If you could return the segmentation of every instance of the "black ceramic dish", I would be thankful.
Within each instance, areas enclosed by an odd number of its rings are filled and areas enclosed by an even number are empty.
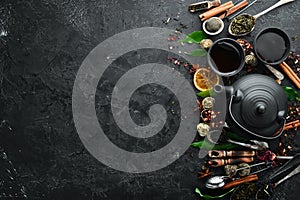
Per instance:
[[[254,47],[255,53],[259,60],[266,64],[272,65],[276,65],[282,63],[288,56],[291,49],[291,42],[289,37],[286,32],[278,28],[272,27],[268,27],[259,32],[255,38],[254,43]]]

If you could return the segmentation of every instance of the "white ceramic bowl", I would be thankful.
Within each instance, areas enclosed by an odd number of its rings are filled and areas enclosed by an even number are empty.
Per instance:
[[[209,35],[216,35],[222,32],[224,28],[224,23],[220,18],[216,17],[212,17],[210,18],[205,21],[204,22],[202,25],[202,27],[205,33]],[[210,32],[206,29],[206,25],[210,20],[214,19],[218,20],[221,24],[221,26],[219,30],[215,32]]]

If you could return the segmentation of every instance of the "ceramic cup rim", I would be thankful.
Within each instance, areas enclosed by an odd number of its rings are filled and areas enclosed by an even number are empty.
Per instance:
[[[259,60],[265,64],[273,65],[277,65],[283,62],[288,56],[291,50],[291,42],[290,38],[286,32],[280,28],[276,27],[268,27],[263,29],[255,36],[254,43],[254,50],[255,54]],[[268,62],[260,56],[256,47],[257,47],[257,41],[260,36],[266,32],[275,32],[282,36],[285,41],[286,45],[287,46],[286,51],[283,57],[277,61],[275,62]]]
[[[208,64],[213,71],[220,76],[227,77],[232,76],[237,74],[243,69],[245,62],[245,52],[243,48],[236,40],[229,38],[222,38],[217,40],[216,40],[209,49],[207,54],[207,58]],[[224,41],[229,43],[233,45],[238,49],[241,56],[240,60],[240,64],[239,66],[236,70],[229,72],[223,72],[219,71],[219,70],[213,63],[210,54],[214,46],[215,46],[220,42],[224,42]]]

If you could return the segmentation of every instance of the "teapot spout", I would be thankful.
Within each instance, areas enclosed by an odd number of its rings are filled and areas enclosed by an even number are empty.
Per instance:
[[[218,84],[214,86],[214,89],[213,89],[216,94],[220,94],[224,92],[225,92],[227,97],[228,97],[232,96],[234,92],[234,88],[231,86],[223,86]]]

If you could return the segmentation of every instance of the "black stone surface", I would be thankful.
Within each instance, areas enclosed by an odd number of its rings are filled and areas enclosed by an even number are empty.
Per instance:
[[[1,125],[0,144],[8,157],[1,161],[2,166],[9,160],[17,172],[11,175],[16,180],[7,184],[2,184],[0,194],[3,199],[7,187],[13,186],[17,195],[24,195],[23,186],[28,199],[106,199],[116,200],[123,199],[137,200],[144,199],[159,200],[163,199],[178,200],[200,199],[194,192],[195,187],[203,187],[203,182],[198,181],[197,174],[201,166],[202,161],[197,158],[199,150],[191,148],[178,160],[164,169],[155,172],[144,174],[129,174],[116,171],[107,167],[96,160],[86,151],[77,134],[73,123],[71,99],[73,83],[78,69],[84,59],[91,50],[102,41],[117,33],[134,28],[153,26],[182,30],[185,34],[201,29],[201,23],[196,14],[190,14],[187,10],[188,5],[195,2],[191,0],[159,0],[155,1],[137,0],[90,0],[43,0],[39,1],[31,0],[1,0],[0,6],[0,120],[7,120]],[[292,49],[300,54],[299,24],[300,18],[300,2],[296,1],[275,10],[258,19],[256,27],[253,33],[245,38],[252,42],[254,37],[262,28],[269,26],[279,27],[286,31],[292,39]],[[300,180],[297,176],[278,187],[272,199],[298,199]],[[176,130],[176,122],[168,126],[169,130],[166,130],[166,140],[156,144],[155,140],[145,143],[145,150],[158,148],[174,136],[172,130]],[[277,0],[259,1],[246,12],[253,15],[274,4]],[[148,106],[152,103],[144,100],[137,94],[132,98],[132,103],[137,102]],[[114,139],[116,144],[124,145],[123,138],[112,134],[110,139]],[[221,35],[212,37],[213,40],[228,36],[225,29]],[[160,93],[164,88],[155,88],[156,98],[161,97]],[[138,115],[136,123],[147,123],[147,118],[140,120]],[[167,100],[165,96],[161,101],[170,101],[177,100],[169,96]],[[146,93],[152,91],[151,87],[140,89]],[[118,64],[124,64],[127,58],[123,57]],[[6,173],[1,167],[1,177]],[[169,24],[164,23],[170,16]],[[110,128],[107,134],[115,130]],[[149,101],[156,101],[155,97]],[[130,149],[134,151],[141,151],[137,149]]]

